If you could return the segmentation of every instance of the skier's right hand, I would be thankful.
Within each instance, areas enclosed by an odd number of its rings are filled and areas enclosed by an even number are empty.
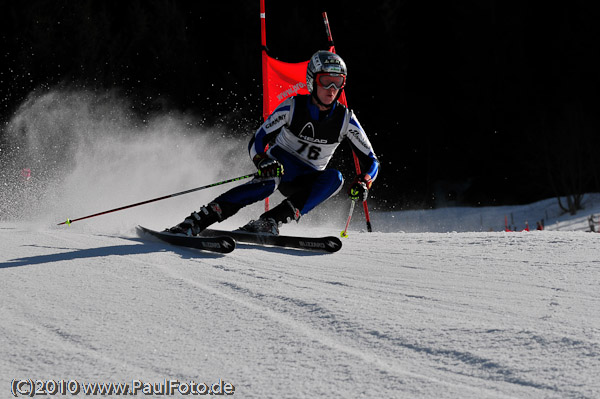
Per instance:
[[[278,177],[282,176],[284,172],[284,168],[282,164],[278,161],[269,157],[265,154],[257,154],[254,160],[258,170],[257,175],[262,178],[269,178]]]
[[[368,197],[368,190],[367,186],[364,182],[358,181],[354,181],[351,185],[348,190],[349,198],[353,201],[366,201]]]
[[[348,190],[348,194],[351,200],[356,201],[366,201],[368,197],[368,193],[372,183],[371,177],[367,174],[363,174],[357,176],[351,184]]]

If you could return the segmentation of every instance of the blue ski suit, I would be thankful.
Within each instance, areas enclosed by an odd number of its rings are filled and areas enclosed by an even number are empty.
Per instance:
[[[342,188],[344,181],[342,174],[338,170],[326,168],[340,143],[347,138],[361,164],[362,172],[374,180],[378,175],[379,163],[368,138],[354,114],[342,104],[336,101],[331,109],[322,112],[313,104],[309,95],[299,95],[290,98],[280,104],[255,133],[248,146],[250,158],[265,152],[265,147],[270,146],[265,154],[283,164],[284,172],[281,177],[267,178],[255,178],[250,182],[236,187],[217,197],[214,201],[219,204],[223,212],[223,218],[227,218],[243,207],[266,198],[278,190],[291,202],[297,214],[295,219],[307,213],[321,203],[337,193]]]

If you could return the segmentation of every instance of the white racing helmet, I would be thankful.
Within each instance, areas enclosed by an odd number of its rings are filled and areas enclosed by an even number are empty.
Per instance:
[[[327,74],[331,77],[337,77],[342,78],[338,84],[333,84],[336,88],[340,89],[344,87],[347,73],[346,65],[342,58],[338,55],[329,51],[320,50],[313,55],[308,63],[306,77],[307,88],[310,93],[314,95],[313,92],[315,88],[315,84],[318,84],[317,80],[317,74]]]

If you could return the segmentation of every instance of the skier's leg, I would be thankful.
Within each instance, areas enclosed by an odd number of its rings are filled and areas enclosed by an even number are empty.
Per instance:
[[[255,179],[245,184],[233,188],[222,194],[209,203],[207,206],[203,206],[198,212],[194,212],[182,222],[166,231],[177,234],[196,235],[214,223],[223,221],[238,212],[241,208],[266,198],[274,192],[279,183],[279,178],[273,178],[269,179]]]
[[[339,171],[332,169],[326,169],[326,170],[303,175],[290,182],[281,183],[280,188],[280,192],[288,197],[283,202],[260,216],[259,220],[251,222],[242,228],[246,230],[278,233],[278,228],[281,224],[299,220],[300,216],[307,213],[319,204],[339,192],[344,182],[342,175]]]
[[[300,210],[300,214],[303,215],[309,212],[323,202],[339,192],[343,186],[344,180],[342,174],[338,171],[334,169],[327,169],[318,173],[318,175],[307,190],[307,195],[300,193],[295,194],[290,200]]]
[[[256,178],[245,184],[233,188],[222,194],[212,201],[221,205],[222,212],[220,220],[224,220],[232,216],[244,207],[269,197],[277,188],[281,178],[272,178],[264,179]]]

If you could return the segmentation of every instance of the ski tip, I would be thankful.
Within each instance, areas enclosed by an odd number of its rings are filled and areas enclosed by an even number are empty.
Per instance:
[[[153,231],[140,225],[139,225],[135,228],[137,236],[141,238],[148,238],[152,237],[156,238],[155,234],[153,234]]]
[[[137,231],[138,235],[140,234],[144,234],[148,233],[148,229],[140,225],[137,225],[136,228],[136,233]]]

